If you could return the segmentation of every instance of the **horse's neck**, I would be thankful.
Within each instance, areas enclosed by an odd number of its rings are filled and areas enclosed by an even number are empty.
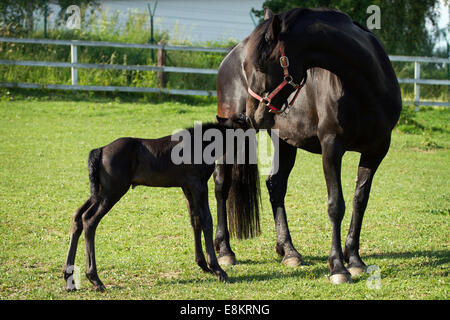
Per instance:
[[[296,57],[306,70],[317,67],[325,69],[333,73],[338,76],[344,85],[370,87],[374,90],[380,91],[384,91],[383,85],[386,81],[386,67],[382,68],[385,63],[389,64],[388,58],[380,44],[372,34],[352,23],[345,23],[340,26],[334,26],[323,23],[316,22],[294,30],[291,39],[291,44],[297,52]]]

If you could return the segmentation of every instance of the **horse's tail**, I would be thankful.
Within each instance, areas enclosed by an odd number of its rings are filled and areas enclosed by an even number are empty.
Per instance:
[[[229,191],[227,207],[228,207],[229,226],[230,234],[240,239],[244,239],[256,236],[260,234],[259,214],[259,206],[261,201],[260,194],[259,176],[257,164],[246,164],[233,164],[232,171],[232,179],[231,186]]]
[[[100,169],[102,154],[102,148],[97,148],[99,149],[94,149],[90,151],[88,159],[88,165],[90,185],[91,196],[95,199],[99,198],[100,184]]]

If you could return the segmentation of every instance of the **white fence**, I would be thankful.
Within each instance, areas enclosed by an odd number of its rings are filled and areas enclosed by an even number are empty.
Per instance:
[[[128,65],[106,64],[78,63],[78,46],[110,47],[123,48],[155,49],[161,51],[169,50],[178,51],[210,52],[223,53],[228,53],[228,48],[194,47],[147,44],[138,44],[69,40],[28,39],[0,37],[0,42],[4,42],[34,44],[65,45],[71,47],[71,62],[58,62],[23,60],[0,60],[0,65],[19,66],[52,67],[62,67],[71,68],[72,84],[70,85],[26,83],[20,82],[0,82],[0,87],[21,88],[74,90],[101,91],[140,92],[165,93],[169,94],[190,95],[216,96],[216,92],[212,90],[193,90],[139,87],[119,86],[105,86],[83,85],[78,85],[78,74],[77,70],[82,68],[93,69],[135,70],[140,71],[172,72],[202,74],[218,74],[216,69],[187,68],[183,67],[171,67],[163,65],[154,66],[146,65]],[[420,85],[450,85],[450,80],[421,79],[420,74],[420,69],[421,63],[435,63],[450,64],[450,58],[419,57],[397,56],[389,56],[391,61],[408,62],[413,62],[415,65],[415,72],[414,79],[398,79],[399,83],[414,84],[414,101],[404,101],[404,103],[418,105],[450,106],[450,102],[424,101],[420,100]]]
[[[450,86],[450,80],[441,80],[425,79],[421,79],[420,75],[421,73],[421,63],[435,63],[450,64],[450,58],[423,57],[397,56],[389,56],[391,61],[406,62],[414,62],[414,79],[398,79],[399,83],[410,84],[414,84],[414,101],[404,101],[404,103],[414,104],[415,106],[424,105],[444,106],[449,107],[450,103],[449,102],[425,101],[420,101],[420,85],[443,85]]]

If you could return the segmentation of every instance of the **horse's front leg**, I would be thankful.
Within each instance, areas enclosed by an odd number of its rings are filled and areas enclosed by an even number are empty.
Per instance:
[[[228,277],[226,273],[220,266],[218,261],[214,250],[213,235],[213,224],[208,202],[207,190],[207,186],[205,182],[206,193],[203,197],[201,215],[201,221],[203,232],[206,252],[206,256],[209,269],[218,277],[219,281],[228,282]]]
[[[329,262],[330,278],[331,283],[336,284],[351,282],[350,274],[344,265],[342,248],[341,243],[341,224],[345,211],[345,204],[342,191],[341,180],[341,162],[344,151],[342,144],[336,136],[331,134],[326,136],[321,140],[322,152],[322,156],[323,168],[327,187],[328,197],[328,213],[332,228],[332,246],[328,261]]]
[[[213,237],[213,225],[208,203],[208,190],[207,181],[196,184],[188,188],[188,192],[184,192],[190,195],[189,196],[191,203],[190,211],[195,235],[196,259],[200,257],[202,265],[197,261],[200,267],[205,271],[204,262],[204,257],[202,249],[199,230],[201,229],[203,232],[206,251],[206,262],[207,266],[206,269],[217,276],[219,280],[224,282],[228,281],[228,276],[222,269],[219,264],[214,250]]]
[[[279,255],[283,257],[282,264],[289,266],[296,266],[304,264],[302,257],[293,246],[288,226],[284,201],[286,193],[288,177],[295,163],[296,153],[296,148],[279,139],[279,148],[275,149],[275,151],[271,174],[267,177],[266,184],[268,190],[272,207],[277,236],[276,251]],[[278,166],[274,165],[277,160],[278,162]],[[278,168],[276,172],[274,168]]]
[[[231,184],[231,175],[232,165],[222,164],[217,164],[214,171],[215,193],[217,204],[217,222],[216,235],[214,243],[216,251],[217,251],[219,264],[224,265],[232,265],[236,264],[236,260],[235,255],[230,246],[230,237],[227,222],[227,208],[226,204]]]

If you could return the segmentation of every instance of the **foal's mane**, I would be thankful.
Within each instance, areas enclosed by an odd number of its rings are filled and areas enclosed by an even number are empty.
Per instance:
[[[209,129],[217,129],[223,131],[221,130],[231,129],[230,127],[225,125],[221,123],[213,122],[208,122],[204,123],[202,122],[201,124],[200,122],[202,131],[205,131]],[[193,133],[195,128],[195,124],[194,126],[183,129],[188,131],[191,133]]]

